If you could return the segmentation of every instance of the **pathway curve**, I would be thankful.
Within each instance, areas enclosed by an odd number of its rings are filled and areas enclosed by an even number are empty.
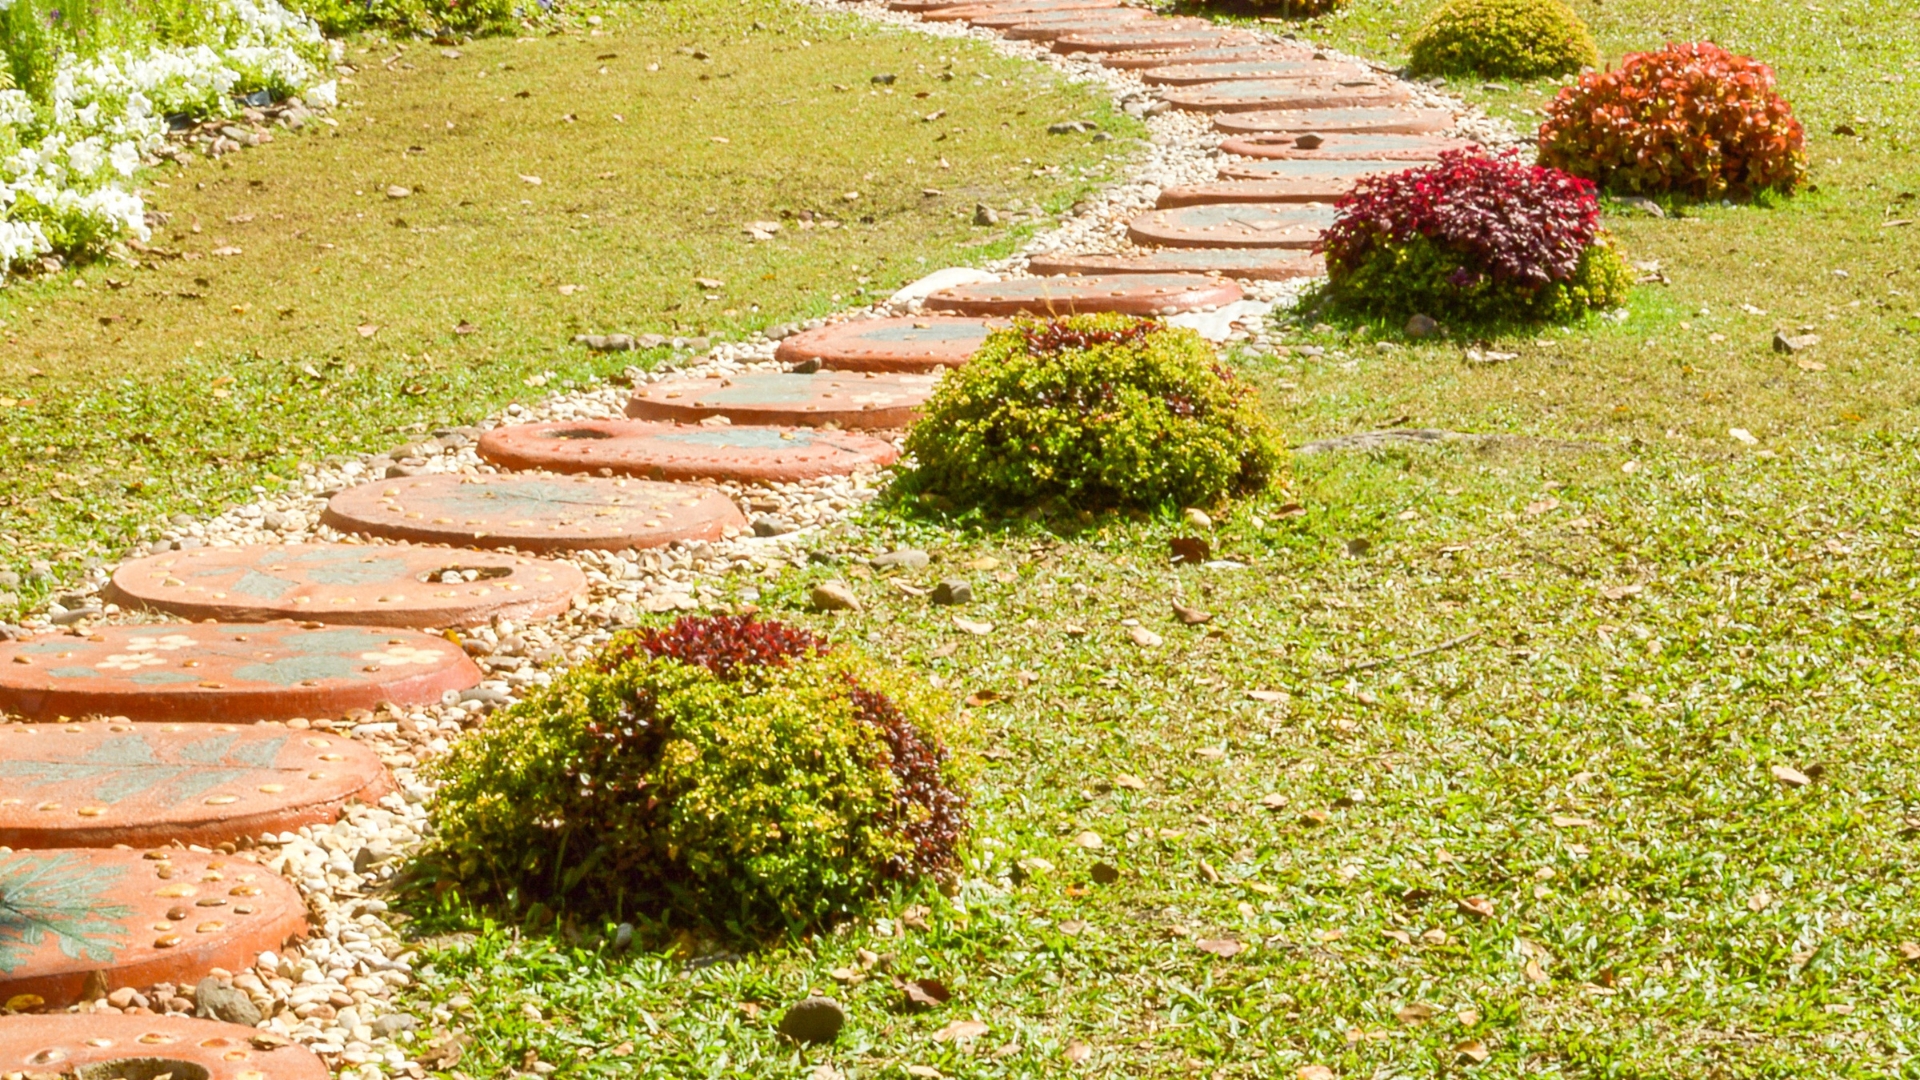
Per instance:
[[[53,1015],[0,1019],[0,1073],[37,1072],[137,1045],[191,1063],[196,1046],[259,1064],[249,1080],[316,1076],[321,1064],[360,1080],[419,1074],[414,1018],[394,1015],[390,1000],[413,979],[412,953],[383,915],[379,891],[422,838],[427,787],[415,770],[488,712],[551,680],[546,665],[583,660],[639,614],[724,607],[717,584],[805,566],[805,544],[876,496],[904,425],[933,385],[1001,317],[1024,312],[1120,310],[1153,315],[1262,350],[1266,314],[1319,271],[1307,247],[1334,199],[1361,174],[1417,164],[1454,140],[1509,142],[1512,133],[1376,66],[1287,37],[1164,17],[1110,0],[896,0],[797,0],[927,34],[972,37],[1104,87],[1153,137],[1130,179],[1090,198],[1012,257],[975,270],[946,270],[879,303],[715,349],[696,363],[509,409],[474,426],[435,432],[382,456],[306,466],[300,492],[164,525],[115,572],[103,569],[0,650],[0,705],[32,717],[0,737],[0,837],[0,896],[42,904],[64,935],[50,948],[0,908],[0,1002]],[[215,1029],[151,1015],[196,1013],[258,1026]],[[448,653],[444,640],[389,627],[444,627],[472,661]],[[106,720],[61,716],[62,708],[119,710]],[[1054,137],[1089,137],[1068,117]],[[305,918],[269,898],[304,899]],[[470,550],[515,545],[550,554]],[[551,462],[558,473],[514,471]]]

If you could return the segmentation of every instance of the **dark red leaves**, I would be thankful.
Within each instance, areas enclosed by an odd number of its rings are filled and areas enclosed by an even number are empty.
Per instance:
[[[825,642],[807,631],[778,622],[754,620],[751,616],[686,616],[665,630],[648,630],[612,658],[615,664],[642,654],[655,658],[669,658],[706,668],[722,681],[732,681],[745,675],[748,668],[783,665],[791,658],[822,654],[828,649]]]
[[[941,768],[947,757],[946,749],[917,730],[893,701],[879,692],[869,690],[848,678],[849,696],[857,716],[880,732],[890,751],[889,766],[899,785],[894,797],[895,826],[911,846],[907,853],[892,860],[885,870],[889,877],[904,878],[946,874],[958,866],[958,847],[965,829],[966,797],[944,781]]]
[[[1084,349],[1100,345],[1135,343],[1161,328],[1152,320],[1136,319],[1114,327],[1097,327],[1057,320],[1020,320],[1015,324],[1023,335],[1028,352],[1037,356],[1054,356],[1070,349]]]

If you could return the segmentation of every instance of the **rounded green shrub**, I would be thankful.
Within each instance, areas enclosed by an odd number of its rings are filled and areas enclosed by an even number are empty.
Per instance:
[[[1257,405],[1253,389],[1219,364],[1215,351],[1196,331],[1123,316],[1094,315],[1023,321],[991,335],[967,365],[945,374],[905,443],[917,466],[905,479],[906,489],[937,495],[955,504],[993,510],[1017,509],[1055,500],[1079,509],[1204,505],[1263,486],[1281,467],[1280,442]]]
[[[640,916],[723,929],[742,936],[832,923],[855,912],[888,883],[950,876],[956,869],[967,809],[944,744],[944,708],[922,687],[881,669],[857,652],[776,622],[722,616],[684,618],[669,629],[621,634],[593,661],[574,669],[512,709],[496,714],[433,767],[440,786],[430,807],[436,833],[425,866],[474,901],[516,907],[539,902],[557,910],[616,918]]]
[[[1286,17],[1308,18],[1329,14],[1341,6],[1342,0],[1250,0],[1249,6]]]
[[[1431,15],[1412,41],[1409,68],[1416,74],[1469,74],[1487,77],[1531,78],[1572,73],[1598,64],[1597,48],[1587,26],[1562,0],[1449,0]]]

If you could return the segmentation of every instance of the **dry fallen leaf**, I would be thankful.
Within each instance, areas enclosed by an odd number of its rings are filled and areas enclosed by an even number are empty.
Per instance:
[[[1128,627],[1128,637],[1137,645],[1144,648],[1152,648],[1163,644],[1161,636],[1141,626]]]
[[[940,980],[928,978],[906,982],[902,987],[905,996],[907,1012],[925,1011],[946,1004],[952,997],[951,991]]]
[[[1920,962],[1920,943],[1910,942],[1902,942],[1896,947],[1903,959],[1910,962]]]
[[[1395,1014],[1402,1022],[1412,1024],[1422,1023],[1430,1019],[1436,1014],[1436,1010],[1425,1004],[1415,1003],[1404,1006],[1397,1010]]]
[[[952,621],[957,628],[967,633],[977,636],[983,636],[993,633],[994,625],[990,623],[971,620],[956,615]]]
[[[1070,1040],[1062,1055],[1069,1064],[1078,1065],[1090,1060],[1093,1054],[1093,1049],[1090,1044],[1082,1040]]]
[[[918,1065],[908,1066],[906,1071],[909,1076],[914,1077],[918,1080],[943,1080],[943,1074],[933,1067]]]
[[[1128,774],[1120,774],[1113,779],[1113,786],[1125,789],[1138,791],[1146,788],[1146,783],[1139,778]]]
[[[371,338],[378,332],[380,328],[377,324],[367,323],[359,325],[356,329],[360,336],[364,338]]]
[[[1003,695],[990,689],[985,689],[970,694],[965,700],[965,704],[970,707],[980,707],[1003,699]]]
[[[1491,900],[1483,897],[1470,897],[1457,900],[1457,906],[1461,913],[1477,918],[1484,919],[1492,918],[1495,913],[1495,908]]]
[[[1174,601],[1172,609],[1179,621],[1186,625],[1199,625],[1204,624],[1212,620],[1214,616],[1209,612],[1199,608],[1189,607]]]
[[[1278,793],[1269,793],[1260,799],[1260,805],[1269,810],[1280,810],[1289,804],[1287,797]]]
[[[1549,981],[1549,976],[1537,957],[1530,957],[1523,967],[1523,975],[1530,982],[1537,984],[1543,984]]]
[[[1728,430],[1729,436],[1737,441],[1747,445],[1756,445],[1759,441],[1751,432],[1743,428],[1735,427]]]
[[[1104,845],[1103,839],[1096,833],[1090,830],[1086,830],[1079,833],[1075,838],[1074,843],[1079,847],[1086,850],[1100,850]]]
[[[1335,1074],[1332,1069],[1327,1066],[1318,1064],[1301,1065],[1296,1072],[1296,1080],[1335,1080]]]
[[[1811,783],[1811,779],[1804,773],[1789,766],[1781,765],[1773,765],[1769,770],[1774,779],[1785,785],[1793,787],[1802,787]]]
[[[1290,696],[1287,692],[1270,690],[1249,690],[1245,695],[1252,700],[1267,703],[1278,703],[1290,701]]]
[[[985,1034],[990,1030],[987,1024],[974,1020],[955,1020],[933,1034],[934,1040],[945,1042],[968,1042]]]
[[[519,174],[519,178],[524,182],[530,185],[537,186],[544,184],[542,178],[538,176],[523,174]]]
[[[1197,564],[1207,561],[1211,556],[1211,543],[1203,537],[1174,537],[1169,542],[1171,557],[1175,563],[1188,563]]]
[[[1560,828],[1581,828],[1593,826],[1593,822],[1585,818],[1561,815],[1553,815],[1550,820],[1554,826]]]
[[[1454,1050],[1460,1057],[1474,1064],[1484,1063],[1490,1057],[1490,1052],[1484,1043],[1479,1040],[1467,1040],[1455,1045]]]
[[[234,246],[223,246],[212,250],[210,254],[216,257],[231,257],[241,255],[243,252],[241,248]]]
[[[1239,954],[1245,950],[1245,944],[1237,940],[1231,939],[1201,939],[1195,942],[1196,947],[1204,952],[1224,958],[1230,958]]]
[[[1561,504],[1556,498],[1548,497],[1528,504],[1525,509],[1528,516],[1539,516],[1559,508]]]

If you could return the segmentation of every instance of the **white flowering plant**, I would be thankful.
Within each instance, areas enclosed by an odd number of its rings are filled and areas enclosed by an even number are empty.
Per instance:
[[[0,284],[12,269],[46,255],[84,259],[128,238],[148,240],[144,203],[130,185],[137,170],[162,144],[171,116],[198,118],[232,115],[240,109],[235,96],[265,90],[277,99],[299,95],[315,106],[333,105],[336,85],[324,75],[330,48],[315,21],[272,0],[177,0],[141,7],[137,15],[131,0],[107,0],[53,7],[48,0],[0,0],[0,219]]]

